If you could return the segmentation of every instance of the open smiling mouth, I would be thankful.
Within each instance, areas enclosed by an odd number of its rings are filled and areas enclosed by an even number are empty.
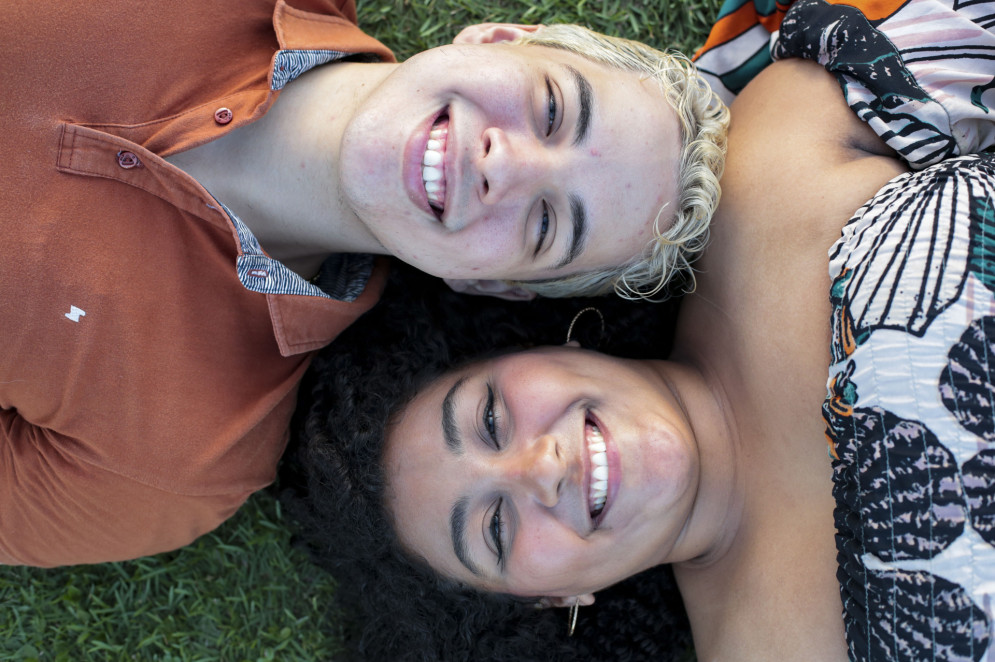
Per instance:
[[[585,425],[586,440],[591,462],[591,479],[589,489],[588,502],[591,519],[596,519],[603,511],[607,500],[609,471],[606,445],[602,433],[595,423],[588,418]]]
[[[445,209],[446,189],[445,156],[448,137],[448,131],[449,119],[447,114],[443,114],[436,120],[431,129],[422,162],[422,177],[429,204],[436,216],[440,220]]]

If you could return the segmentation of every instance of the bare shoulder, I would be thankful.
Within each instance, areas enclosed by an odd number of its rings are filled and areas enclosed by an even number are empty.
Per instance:
[[[734,248],[754,256],[791,249],[806,262],[813,255],[801,253],[810,248],[824,256],[848,218],[886,182],[906,169],[879,137],[849,108],[837,80],[820,66],[807,60],[795,59],[773,63],[748,84],[732,105],[726,169],[722,179],[722,200],[713,226],[715,243],[720,243],[725,231]]]
[[[674,569],[691,623],[699,660],[748,662],[774,660],[816,662],[845,662],[847,655],[837,571],[831,469],[818,433],[793,435],[761,427],[746,441],[754,451],[737,459],[740,466],[748,473],[742,525],[730,550],[710,565],[677,564]]]
[[[836,78],[816,63],[801,59],[789,59],[776,62],[765,69],[743,90],[733,105],[733,123],[739,118],[749,121],[751,127],[777,132],[780,142],[797,149],[816,149],[827,159],[838,163],[868,156],[893,156],[893,152],[847,105],[843,92]],[[757,122],[762,116],[767,121]]]

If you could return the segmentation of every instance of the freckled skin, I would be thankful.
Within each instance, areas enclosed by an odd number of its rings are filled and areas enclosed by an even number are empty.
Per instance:
[[[675,195],[680,125],[657,85],[631,72],[617,72],[563,50],[498,44],[453,44],[416,55],[379,82],[374,93],[363,100],[343,133],[337,177],[344,203],[364,227],[391,254],[410,263],[415,243],[420,253],[416,267],[443,278],[508,279],[553,278],[626,263],[644,250],[649,234],[638,234],[655,219],[658,194]],[[446,223],[440,223],[404,176],[412,159],[405,161],[405,145],[418,143],[443,108],[448,109],[449,127]],[[581,72],[594,91],[594,111],[584,145],[573,142],[579,116],[576,85],[566,66]],[[548,136],[539,130],[546,75],[561,89],[559,130]],[[583,250],[568,265],[558,266],[570,250],[572,203],[577,198],[583,203],[589,228]],[[543,204],[550,208],[551,238],[536,255]]]

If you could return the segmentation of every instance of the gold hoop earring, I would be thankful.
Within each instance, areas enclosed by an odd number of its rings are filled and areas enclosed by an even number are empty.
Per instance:
[[[605,332],[605,321],[603,316],[599,309],[595,307],[587,307],[580,310],[573,318],[568,328],[566,340],[567,343],[571,342],[574,328],[575,325],[581,316],[588,312],[595,312],[599,317],[601,328],[601,334],[599,340],[603,339]]]

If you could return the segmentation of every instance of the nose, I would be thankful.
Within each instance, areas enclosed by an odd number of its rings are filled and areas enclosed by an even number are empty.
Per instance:
[[[544,179],[548,176],[551,164],[543,160],[540,150],[531,149],[531,138],[509,133],[496,126],[484,131],[481,143],[481,152],[477,161],[479,198],[486,205],[495,205],[519,192],[530,198],[530,192],[541,186]]]
[[[510,471],[512,480],[517,483],[543,505],[550,508],[557,505],[567,475],[566,464],[557,439],[552,435],[547,434],[536,439],[532,446],[513,459]]]

